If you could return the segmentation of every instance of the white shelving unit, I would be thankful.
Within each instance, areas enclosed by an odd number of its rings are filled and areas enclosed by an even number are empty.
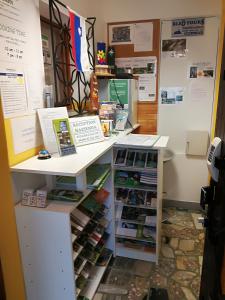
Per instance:
[[[66,157],[60,157],[54,154],[51,159],[43,161],[34,157],[16,165],[11,168],[12,178],[15,194],[15,199],[19,199],[21,195],[22,189],[27,188],[39,189],[42,182],[49,190],[55,187],[56,175],[76,177],[76,184],[77,190],[83,191],[84,196],[78,203],[70,203],[55,201],[51,201],[46,208],[40,208],[24,206],[18,201],[15,207],[16,219],[25,284],[27,300],[71,300],[78,299],[77,295],[84,296],[88,299],[92,300],[107,267],[107,262],[105,266],[93,265],[91,271],[91,275],[87,280],[86,284],[80,291],[77,287],[76,281],[78,277],[75,273],[74,267],[74,263],[79,255],[74,256],[73,243],[76,243],[76,236],[73,235],[71,227],[71,213],[81,205],[91,192],[87,188],[86,171],[89,166],[95,163],[108,163],[112,164],[113,150],[113,145],[128,134],[132,132],[135,128],[120,132],[117,136],[109,138],[103,142],[77,148],[77,153]],[[121,247],[119,253],[115,245],[115,227],[114,184],[113,171],[103,186],[110,193],[105,204],[109,209],[106,217],[109,224],[107,230],[109,237],[105,245],[106,248],[112,250],[112,256],[121,255],[124,250],[126,254],[130,251]],[[136,258],[142,258],[137,256],[143,252],[137,251]]]
[[[40,182],[44,182],[48,190],[55,188],[56,175],[67,176],[73,176],[76,180],[77,190],[83,191],[84,195],[82,199],[76,203],[70,203],[55,201],[51,201],[46,208],[40,208],[24,206],[19,202],[15,206],[16,219],[25,283],[27,300],[71,300],[78,299],[78,294],[84,296],[88,299],[93,299],[95,293],[106,269],[108,265],[102,266],[93,266],[91,270],[91,275],[87,280],[85,287],[80,290],[76,287],[76,281],[78,277],[75,273],[74,268],[74,263],[79,255],[75,256],[73,249],[73,243],[76,242],[76,236],[72,233],[71,226],[71,214],[86,198],[92,191],[87,189],[86,170],[93,163],[112,163],[112,147],[114,143],[137,127],[137,124],[134,128],[121,132],[116,136],[107,139],[103,142],[89,145],[77,148],[77,153],[66,157],[60,157],[54,154],[51,159],[43,161],[34,157],[16,165],[11,168],[13,184],[15,192],[15,198],[19,199],[22,189],[27,187],[35,189],[40,188]],[[113,203],[114,197],[113,178],[111,173],[103,187],[111,193],[104,204],[109,208],[106,218],[110,221],[107,230],[109,237],[106,243],[105,247],[112,250],[112,253],[115,257],[115,235],[113,218],[114,214],[114,207]],[[37,181],[31,176],[37,176]]]
[[[158,262],[160,250],[161,236],[162,204],[162,190],[163,168],[163,151],[166,147],[168,142],[168,137],[161,137],[152,145],[145,135],[138,135],[136,142],[134,134],[131,140],[135,143],[129,142],[129,136],[117,142],[114,146],[114,159],[113,159],[115,198],[115,247],[116,255],[126,257],[148,261]],[[150,205],[151,199],[147,202],[147,192],[154,199],[154,205]],[[135,164],[142,157],[141,166]],[[144,228],[148,228],[148,234],[144,233]],[[140,222],[139,218],[142,214],[142,219]],[[152,231],[152,237],[149,236]]]

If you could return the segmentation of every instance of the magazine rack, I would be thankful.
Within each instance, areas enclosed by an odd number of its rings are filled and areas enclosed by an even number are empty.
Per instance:
[[[73,109],[77,114],[82,115],[85,111],[86,107],[86,103],[89,98],[89,91],[90,85],[89,81],[84,73],[77,71],[75,65],[72,53],[72,47],[70,41],[71,40],[69,22],[69,17],[65,17],[61,12],[62,9],[67,10],[67,6],[58,0],[49,0],[49,6],[50,26],[52,45],[55,91],[55,106],[65,106],[71,105]],[[96,19],[95,17],[86,18],[87,28],[87,46],[89,61],[92,69],[94,70],[95,63],[94,34],[94,26]],[[60,31],[59,38],[60,40],[57,44],[54,36],[53,31],[55,24]],[[63,87],[63,99],[58,99],[60,98],[58,90],[58,82],[60,82]],[[77,96],[74,95],[75,88],[77,92]]]

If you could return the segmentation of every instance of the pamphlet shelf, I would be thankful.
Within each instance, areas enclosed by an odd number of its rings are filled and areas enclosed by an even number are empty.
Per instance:
[[[162,183],[163,161],[163,148],[156,146],[158,142],[151,144],[151,137],[147,142],[147,135],[143,136],[143,144],[141,140],[141,135],[138,136],[138,140],[136,140],[135,135],[131,135],[131,140],[129,135],[114,145],[113,154],[114,186],[115,224],[116,232],[115,236],[116,244],[116,255],[145,260],[150,261],[158,262],[160,250],[161,232],[162,204]],[[168,144],[165,142],[164,147]]]
[[[117,242],[116,245],[116,255],[136,259],[142,260],[146,261],[157,262],[156,248],[151,248],[147,250],[146,251],[145,247],[133,248],[125,246],[125,245],[126,244]]]
[[[87,284],[83,290],[82,289],[81,295],[87,299],[93,299],[94,296],[100,283],[103,276],[107,268],[109,263],[112,256],[113,255],[111,255],[105,265],[106,266],[95,266],[93,269]]]
[[[137,186],[133,187],[124,185],[121,185],[115,184],[115,188],[119,188],[128,189],[137,190],[144,191],[157,192],[157,186],[156,184],[154,188],[154,186]]]
[[[153,171],[157,169],[153,168],[141,168],[133,167],[123,166],[119,166],[114,164],[113,166],[115,170],[127,171],[136,172],[143,172],[148,173],[149,171]]]
[[[149,227],[156,227],[156,224],[154,223],[147,224],[143,222],[133,221],[135,220],[124,219],[120,218],[122,219],[115,219],[116,222],[128,223],[132,224],[141,225]]]
[[[113,179],[111,169],[111,164],[112,154],[111,149],[93,162],[99,168],[105,169],[98,178],[92,175],[87,177],[86,170],[73,180],[77,187],[84,186],[78,190],[83,190],[83,196],[78,202],[51,201],[50,199],[47,208],[40,208],[24,206],[20,203],[16,205],[16,216],[22,257],[25,273],[25,281],[28,299],[36,299],[34,295],[39,295],[37,299],[50,300],[59,300],[63,299],[68,300],[81,299],[85,296],[90,300],[93,298],[111,257],[115,254],[115,239],[112,218],[112,213],[109,208],[113,207]],[[106,211],[99,216],[103,204],[99,205],[99,209],[93,204],[92,206],[88,199],[92,198],[102,187],[109,192],[104,203]],[[87,215],[86,224],[82,227],[79,223],[75,226],[74,212],[79,211]],[[48,176],[47,181],[47,187],[49,191],[55,188],[55,176]],[[86,241],[83,245],[80,243],[81,239],[82,234]],[[48,287],[39,291],[39,286]],[[89,229],[91,222],[93,225],[93,230]],[[32,286],[29,280],[33,280],[34,284]],[[95,230],[101,228],[101,233]],[[52,289],[52,282],[54,282],[54,289]],[[91,209],[96,209],[95,214]],[[81,218],[84,223],[86,218]],[[35,235],[35,239],[31,238]],[[103,237],[106,238],[103,242]]]
[[[144,208],[145,209],[155,210],[157,209],[156,207],[152,207],[143,205],[134,205],[126,204],[121,201],[117,200],[115,200],[115,204],[119,206],[130,207]]]
[[[117,239],[118,238],[122,238],[126,239],[131,240],[139,241],[148,243],[152,245],[154,245],[156,244],[152,241],[147,239],[147,238],[145,239],[139,238],[128,236],[127,236],[116,234]]]

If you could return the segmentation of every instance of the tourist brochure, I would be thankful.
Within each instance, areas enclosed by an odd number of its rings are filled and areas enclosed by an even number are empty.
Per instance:
[[[127,121],[128,117],[128,111],[126,110],[117,110],[116,113],[116,124],[115,129],[120,131],[124,131]]]
[[[54,200],[63,201],[76,202],[80,200],[83,196],[83,193],[79,191],[69,190],[54,189],[50,191],[47,196],[48,200]]]
[[[76,153],[76,150],[73,139],[71,134],[69,121],[68,118],[64,118],[62,119],[56,119],[52,121],[58,147],[58,149],[60,156],[64,156]]]

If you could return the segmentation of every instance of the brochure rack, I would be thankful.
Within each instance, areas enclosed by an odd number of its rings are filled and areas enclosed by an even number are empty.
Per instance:
[[[27,296],[27,299],[53,299],[66,299],[70,300],[75,299],[92,299],[95,293],[112,255],[114,254],[114,234],[112,234],[112,218],[111,211],[106,209],[102,214],[105,219],[105,224],[101,224],[96,215],[102,208],[100,205],[97,212],[91,217],[84,212],[82,221],[88,222],[81,227],[79,222],[74,221],[74,217],[80,212],[85,202],[92,197],[93,190],[83,190],[84,196],[79,202],[71,203],[59,201],[51,201],[47,207],[43,209],[34,207],[30,207],[17,204],[15,209],[24,273]],[[109,174],[103,187],[108,191],[112,191],[112,174]],[[109,249],[107,258],[102,265],[98,263],[105,249]],[[111,162],[111,156],[109,151],[97,162],[107,161]],[[108,208],[111,207],[112,195],[110,193],[104,205]],[[83,250],[90,248],[92,252],[87,253]]]
[[[159,145],[161,138],[152,146],[148,146],[148,141],[143,144],[141,140],[132,144],[133,139],[129,144],[129,136],[114,145],[113,159],[115,198],[115,235],[116,255],[142,260],[158,262],[160,250],[162,209],[162,188],[163,168],[163,144]],[[143,142],[147,137],[143,135]],[[142,136],[138,135],[139,139]],[[165,147],[168,140],[164,145]]]
[[[77,148],[77,153],[63,157],[54,154],[51,159],[43,161],[33,157],[11,168],[16,199],[20,195],[23,188],[40,188],[40,182],[44,182],[49,191],[55,187],[58,179],[62,176],[69,176],[70,180],[65,184],[70,184],[73,176],[76,189],[83,192],[83,197],[77,202],[71,203],[51,200],[46,208],[42,208],[23,206],[20,202],[15,206],[16,220],[23,268],[27,300],[56,300],[93,299],[100,282],[109,262],[111,256],[121,255],[115,245],[118,240],[115,234],[114,187],[114,180],[112,170],[105,178],[98,180],[109,193],[107,200],[102,204],[106,205],[102,218],[97,218],[95,212],[87,214],[84,209],[90,209],[87,202],[93,195],[93,184],[91,185],[92,189],[88,189],[87,169],[94,164],[108,165],[112,166],[113,144],[133,130],[129,129],[98,144],[93,144]],[[162,139],[156,143],[166,146],[167,139]],[[85,242],[92,242],[93,252],[89,252],[90,248]],[[85,213],[86,217],[79,218],[80,212]],[[85,233],[86,235],[81,243],[80,236]],[[91,227],[91,222],[95,222],[95,226]],[[82,220],[81,224],[76,222]]]
[[[51,159],[43,160],[38,160],[36,156],[16,165],[11,168],[13,183],[15,190],[15,198],[19,201],[23,189],[30,188],[37,189],[44,185],[50,190],[56,187],[62,177],[68,176],[67,184],[78,190],[83,192],[83,198],[76,202],[72,203],[56,201],[50,201],[46,208],[40,208],[24,206],[19,202],[15,207],[16,219],[24,276],[27,299],[30,300],[70,300],[86,298],[84,299],[93,299],[95,293],[107,267],[110,257],[101,266],[96,258],[92,263],[89,271],[85,267],[86,264],[84,255],[87,256],[77,244],[77,240],[79,237],[74,229],[74,212],[82,206],[91,194],[95,183],[91,180],[90,167],[94,164],[110,164],[111,170],[112,152],[112,146],[119,138],[130,133],[134,129],[128,129],[102,142],[76,148],[78,153],[62,157],[55,153]],[[108,234],[104,248],[110,249],[112,254],[115,256],[115,246],[113,213],[113,183],[112,172],[99,180],[100,184],[110,193],[104,205],[108,206],[108,210],[104,216],[108,223],[105,230]],[[82,273],[86,277],[82,280],[80,274]],[[81,231],[85,232],[86,228],[85,225]],[[84,262],[79,263],[80,257]],[[104,249],[100,249],[100,255]],[[94,248],[99,246],[98,242]],[[89,230],[89,235],[91,238],[91,233]],[[89,221],[91,222],[94,216]]]

